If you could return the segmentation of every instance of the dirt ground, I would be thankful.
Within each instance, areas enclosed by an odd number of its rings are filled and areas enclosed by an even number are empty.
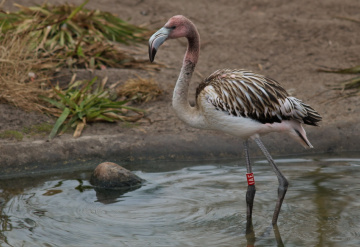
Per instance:
[[[87,8],[109,11],[134,24],[146,24],[148,28],[158,30],[172,15],[181,14],[187,16],[196,24],[201,36],[201,53],[189,95],[190,101],[193,101],[196,85],[205,77],[219,68],[244,68],[273,78],[279,82],[294,96],[313,106],[324,118],[319,128],[312,127],[306,128],[310,140],[316,148],[314,152],[338,152],[360,150],[358,127],[360,108],[360,98],[356,97],[330,100],[339,93],[329,90],[329,86],[351,77],[337,74],[320,73],[315,70],[322,67],[343,68],[360,65],[360,24],[341,18],[348,17],[360,20],[359,0],[328,0],[312,1],[264,0],[248,1],[228,0],[218,1],[200,0],[196,1],[186,0],[176,1],[154,0],[100,0],[88,2]],[[186,126],[176,117],[171,107],[172,91],[180,69],[186,46],[186,40],[169,41],[161,47],[155,61],[165,63],[168,67],[155,72],[119,69],[110,69],[92,72],[84,70],[76,71],[62,71],[66,78],[70,78],[72,73],[77,73],[79,78],[92,78],[95,74],[100,77],[109,76],[109,82],[123,81],[136,75],[154,78],[165,92],[157,101],[139,106],[147,111],[147,117],[153,122],[143,121],[135,125],[99,123],[87,125],[81,138],[73,139],[71,134],[66,134],[48,143],[46,136],[25,137],[21,142],[11,140],[0,140],[1,166],[6,167],[12,166],[19,170],[33,169],[27,164],[88,157],[94,155],[101,158],[117,154],[125,161],[143,159],[150,157],[171,158],[192,157],[198,155],[205,157],[242,156],[241,140],[210,131],[197,130]],[[0,130],[20,130],[24,127],[45,122],[53,123],[54,119],[31,112],[25,112],[8,105],[0,105]],[[288,153],[305,153],[302,147],[286,137],[279,137],[272,134],[262,139],[270,146],[270,150],[277,155]],[[41,4],[42,0],[19,0],[15,3],[26,5]],[[7,1],[3,9],[14,11],[13,1]],[[148,58],[147,47],[144,46],[143,58]],[[49,3],[64,3],[65,1],[49,1]],[[79,5],[82,0],[70,1]]]

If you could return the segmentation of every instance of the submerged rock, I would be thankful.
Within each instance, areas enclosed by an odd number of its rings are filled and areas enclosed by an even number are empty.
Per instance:
[[[103,162],[96,167],[91,177],[90,182],[94,187],[105,189],[111,189],[122,190],[135,187],[140,187],[144,180],[134,174],[130,171],[114,163],[110,162]]]

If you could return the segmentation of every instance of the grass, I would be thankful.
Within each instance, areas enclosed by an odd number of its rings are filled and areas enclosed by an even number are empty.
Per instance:
[[[158,82],[157,84],[153,79],[147,79],[137,76],[137,78],[132,78],[126,81],[124,84],[117,88],[117,92],[118,96],[119,96],[132,101],[138,103],[148,102],[154,100],[164,92],[159,88]]]
[[[0,139],[7,139],[21,141],[24,137],[25,136],[35,136],[37,135],[44,136],[49,134],[53,127],[51,124],[47,123],[43,123],[34,125],[31,126],[27,126],[23,127],[21,131],[13,130],[5,130],[1,132],[0,133]]]
[[[53,125],[48,123],[41,123],[43,124],[39,124],[30,126],[23,127],[22,131],[23,133],[31,136],[39,134],[42,135],[49,134],[53,127]]]
[[[358,66],[342,69],[320,69],[317,71],[322,72],[331,73],[346,74],[350,74],[359,75],[350,79],[346,80],[345,80],[334,86],[332,86],[332,89],[337,90],[341,90],[343,93],[346,89],[348,92],[342,96],[348,97],[346,96],[354,96],[359,95],[360,90],[360,65]]]
[[[356,66],[342,69],[318,69],[319,72],[332,73],[345,74],[349,74],[358,75],[350,79],[342,81],[339,85],[332,86],[332,89],[339,90],[343,92],[346,90],[349,91],[344,95],[345,97],[350,96],[355,96],[360,94],[360,65]],[[360,20],[348,17],[340,16],[335,16],[336,18],[345,20],[353,22],[360,24]]]
[[[8,103],[16,106],[28,111],[31,110],[36,110],[41,111],[42,106],[39,98],[38,97],[39,94],[47,94],[47,91],[42,88],[45,82],[44,78],[48,78],[48,72],[43,70],[44,66],[51,65],[51,59],[39,59],[36,53],[28,49],[29,37],[23,37],[16,35],[5,34],[3,37],[0,44],[0,72],[1,70],[0,79],[0,103]]]
[[[144,115],[141,110],[128,106],[131,101],[147,101],[155,97],[143,90],[131,96],[127,96],[120,101],[113,99],[108,90],[104,88],[106,82],[95,85],[96,79],[89,81],[70,81],[66,90],[51,85],[52,75],[62,67],[73,68],[103,69],[108,67],[119,68],[150,69],[157,69],[164,66],[150,63],[147,58],[142,60],[135,58],[139,53],[143,54],[143,50],[139,50],[138,46],[145,40],[148,32],[145,28],[130,24],[110,13],[97,10],[90,10],[85,8],[88,0],[77,6],[68,4],[58,5],[45,4],[30,7],[14,4],[20,9],[16,12],[0,11],[0,88],[0,103],[9,103],[27,111],[36,110],[57,117],[58,119],[50,134],[50,139],[61,133],[69,127],[75,127],[74,136],[79,136],[87,122],[98,121],[136,121]],[[24,129],[24,133],[32,133],[33,129]],[[157,95],[160,91],[154,91]]]
[[[20,132],[15,130],[7,130],[0,132],[0,139],[14,139],[18,141],[21,141],[23,138],[23,133]]]
[[[143,117],[143,111],[139,109],[129,106],[127,100],[115,101],[111,99],[110,91],[104,87],[107,82],[107,78],[104,79],[96,85],[97,79],[95,76],[92,80],[82,80],[76,81],[74,76],[67,89],[63,90],[57,87],[52,88],[56,94],[53,98],[45,97],[41,97],[46,101],[55,107],[48,112],[58,118],[48,138],[52,139],[57,135],[62,133],[70,127],[75,128],[74,137],[79,137],[86,124],[90,122],[103,121],[112,122],[119,121],[134,122]],[[135,114],[129,114],[130,112]]]
[[[144,41],[148,31],[142,27],[130,24],[110,13],[98,10],[91,10],[84,8],[88,1],[86,0],[81,5],[77,6],[68,4],[58,5],[51,5],[44,3],[43,5],[26,7],[21,5],[15,4],[19,9],[19,11],[11,13],[0,12],[0,24],[2,33],[10,33],[14,35],[28,36],[29,40],[28,45],[30,49],[38,53],[40,57],[49,58],[57,62],[56,67],[86,68],[99,69],[104,67],[131,67],[144,69],[157,67],[148,62],[147,59],[138,60],[133,57],[128,49],[119,49],[117,44],[134,45],[138,44]]]

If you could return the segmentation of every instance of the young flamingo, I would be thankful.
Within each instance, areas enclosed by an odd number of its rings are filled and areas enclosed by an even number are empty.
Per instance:
[[[149,58],[152,63],[158,49],[166,40],[186,37],[188,41],[187,50],[184,57],[182,67],[173,94],[172,105],[178,117],[187,124],[195,128],[217,130],[236,136],[244,140],[244,146],[248,181],[248,187],[246,196],[247,208],[247,218],[251,220],[254,196],[256,192],[248,150],[248,139],[254,140],[263,152],[276,175],[279,182],[277,202],[271,224],[276,224],[288,186],[288,182],[276,165],[274,161],[260,139],[260,136],[271,132],[284,132],[288,134],[306,148],[313,148],[301,124],[317,126],[322,118],[313,108],[296,98],[291,96],[274,80],[255,73],[240,69],[222,69],[214,72],[199,85],[196,91],[196,103],[194,107],[190,106],[187,98],[190,81],[199,57],[200,45],[200,38],[196,27],[190,20],[180,15],[171,17],[166,24],[149,38]]]

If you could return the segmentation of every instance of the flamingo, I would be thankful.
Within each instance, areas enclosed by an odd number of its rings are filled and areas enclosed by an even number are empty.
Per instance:
[[[289,95],[283,87],[275,80],[243,69],[221,69],[214,72],[201,83],[196,90],[196,102],[194,107],[190,105],[187,97],[190,83],[196,65],[198,61],[200,49],[200,37],[196,27],[190,20],[180,14],[170,18],[163,27],[153,34],[149,40],[149,60],[153,62],[158,49],[166,40],[185,37],[188,41],[187,48],[179,75],[173,92],[172,105],[176,114],[183,122],[195,128],[221,131],[243,139],[248,181],[248,186],[246,195],[247,213],[247,219],[252,220],[252,210],[256,189],[248,149],[249,140],[253,140],[260,148],[278,178],[278,196],[272,220],[272,225],[276,225],[281,208],[288,186],[288,182],[261,141],[260,136],[273,132],[285,132],[307,149],[313,147],[307,138],[303,124],[317,126],[322,118],[312,107],[298,99]]]

